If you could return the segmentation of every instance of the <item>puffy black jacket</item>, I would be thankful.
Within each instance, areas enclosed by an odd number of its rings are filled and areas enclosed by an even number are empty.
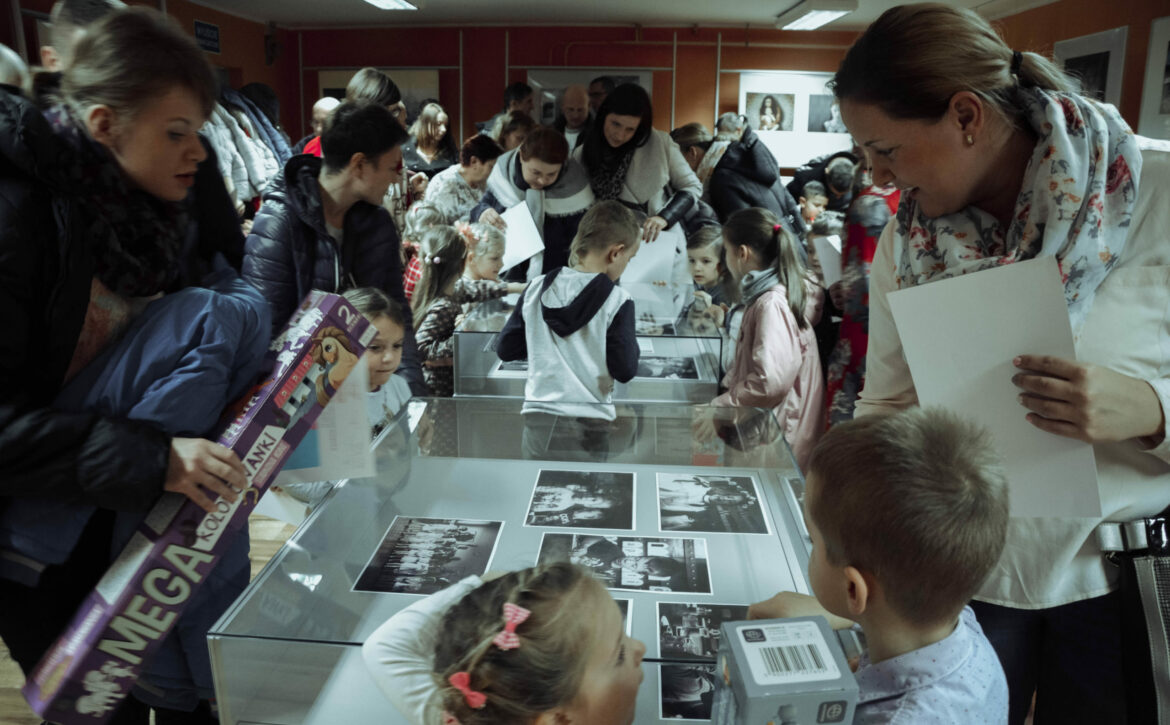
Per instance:
[[[300,154],[290,159],[283,170],[270,181],[246,242],[242,276],[260,291],[270,305],[275,333],[282,329],[302,299],[313,289],[339,293],[355,287],[377,287],[407,310],[406,338],[399,371],[416,395],[428,395],[421,372],[402,281],[403,275],[398,234],[389,213],[380,206],[358,201],[349,209],[344,220],[341,250],[326,229],[317,179],[323,162],[319,158]]]
[[[145,424],[106,418],[90,413],[63,413],[51,409],[77,345],[90,300],[94,263],[87,246],[88,221],[76,199],[87,190],[72,187],[63,170],[72,155],[31,102],[0,88],[0,307],[3,311],[4,327],[0,346],[0,496],[32,495],[94,504],[106,509],[144,510],[158,497],[167,469],[171,437]]]
[[[796,202],[781,183],[779,168],[774,156],[749,126],[745,128],[740,140],[730,144],[711,176],[709,183],[710,202],[722,223],[734,212],[748,207],[760,207],[773,211],[789,231],[799,239],[804,239],[805,229]]]
[[[825,170],[828,164],[834,159],[840,157],[849,159],[854,165],[859,161],[850,151],[841,151],[814,158],[795,170],[793,179],[787,184],[787,190],[794,199],[800,198],[804,185],[810,181],[818,181],[828,189]],[[849,194],[839,197],[835,197],[830,194],[828,209],[835,211],[845,212],[852,198],[851,190]]]

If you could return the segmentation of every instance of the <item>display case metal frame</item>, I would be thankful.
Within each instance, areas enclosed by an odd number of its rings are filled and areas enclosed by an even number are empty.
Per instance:
[[[407,405],[377,440],[378,476],[340,483],[303,523],[208,634],[221,720],[224,724],[363,723],[395,724],[406,722],[381,695],[361,661],[360,645],[383,621],[418,598],[411,594],[353,592],[353,584],[396,515],[503,520],[505,524],[490,569],[509,570],[534,565],[539,538],[544,531],[591,533],[586,529],[527,527],[523,521],[538,470],[545,469],[628,471],[636,475],[635,535],[705,537],[714,593],[615,592],[615,596],[632,600],[632,633],[648,645],[636,723],[657,723],[659,658],[655,601],[739,604],[759,601],[782,589],[806,592],[807,549],[787,482],[801,477],[770,411],[718,408],[717,440],[703,444],[692,437],[690,405],[618,405],[618,420],[605,425],[605,445],[572,446],[576,419],[533,419],[520,413],[522,401],[501,399],[419,399]],[[656,473],[753,475],[758,479],[771,534],[661,532],[657,527]]]

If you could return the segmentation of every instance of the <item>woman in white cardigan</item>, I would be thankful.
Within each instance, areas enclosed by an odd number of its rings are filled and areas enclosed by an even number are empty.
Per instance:
[[[1170,405],[1170,272],[1169,145],[1134,136],[1115,108],[1078,95],[1073,83],[1044,56],[1014,51],[974,12],[934,4],[894,7],[873,23],[849,51],[835,77],[834,88],[846,124],[871,161],[875,184],[893,184],[903,189],[900,208],[880,238],[872,265],[866,379],[856,415],[916,405],[918,398],[886,296],[895,290],[1042,256],[1056,256],[1064,273],[1065,298],[1076,343],[1075,361],[1019,353],[1013,362],[1023,416],[1042,431],[1093,443],[1103,516],[1095,518],[1012,518],[1004,554],[972,605],[1003,663],[1010,690],[1010,723],[1022,722],[1036,693],[1036,722],[1126,722],[1122,661],[1139,659],[1121,651],[1122,614],[1115,567],[1108,563],[1095,542],[1094,529],[1102,521],[1125,521],[1156,514],[1170,504],[1170,447],[1165,438],[1165,412]]]
[[[596,201],[615,199],[647,214],[643,229],[643,240],[652,241],[664,230],[681,221],[702,195],[702,186],[677,146],[667,133],[652,128],[653,116],[650,98],[644,89],[634,84],[623,84],[610,93],[599,107],[596,120],[582,143],[574,150],[573,157],[585,167]]]

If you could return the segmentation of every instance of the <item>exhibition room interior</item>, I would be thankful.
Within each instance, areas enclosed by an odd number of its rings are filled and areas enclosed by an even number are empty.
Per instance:
[[[313,104],[322,96],[343,96],[347,82],[360,68],[375,67],[395,79],[411,117],[429,100],[438,100],[458,141],[503,110],[504,87],[523,81],[537,90],[534,116],[550,125],[559,113],[563,89],[604,75],[638,83],[651,95],[654,128],[667,132],[695,121],[711,128],[722,113],[740,113],[756,129],[786,178],[810,158],[852,147],[826,85],[859,34],[898,0],[231,0],[128,0],[163,11],[199,41],[222,83],[237,89],[250,83],[266,83],[278,94],[280,125],[292,141],[310,134]],[[494,563],[512,554],[510,537],[522,536],[543,557],[591,548],[601,537],[554,531],[584,520],[598,528],[624,532],[609,538],[628,557],[655,555],[675,561],[674,592],[721,594],[711,582],[731,544],[709,551],[700,533],[779,541],[783,529],[802,527],[798,510],[766,490],[768,465],[744,459],[741,471],[684,475],[674,457],[668,431],[689,435],[688,423],[665,414],[637,419],[637,437],[649,429],[652,449],[633,462],[654,468],[525,466],[516,482],[518,512],[496,512],[487,501],[480,522],[460,513],[395,518],[380,525],[352,575],[362,580],[338,598],[358,602],[355,592],[434,593],[403,565],[411,540],[432,535],[427,526],[463,527],[462,537],[447,542]],[[946,0],[990,19],[1011,48],[1053,56],[1079,76],[1089,92],[1116,106],[1127,123],[1141,134],[1170,139],[1170,0]],[[687,660],[714,656],[719,622],[745,618],[744,603],[695,605],[692,599],[656,602],[643,614],[644,593],[660,583],[651,577],[633,579],[607,562],[595,572],[615,591],[624,616],[661,624],[659,652]],[[716,381],[718,351],[686,352],[686,340],[643,344],[636,394]],[[0,0],[0,41],[35,65],[47,37],[53,0]],[[0,644],[0,725],[39,725],[24,700],[21,673]],[[295,532],[295,524],[255,514],[250,521],[252,574],[255,578]],[[493,354],[483,369],[505,397],[522,397],[527,362],[500,363]],[[472,430],[499,437],[488,413],[471,405]],[[453,449],[492,459],[487,442],[458,440]],[[775,558],[800,563],[786,542],[775,546]],[[773,103],[784,120],[760,128]],[[684,392],[678,403],[711,399],[704,387],[697,398]],[[565,500],[595,502],[563,514]],[[708,507],[697,517],[690,507],[696,499]],[[543,439],[550,449],[560,431],[553,430]],[[511,474],[501,460],[499,478]],[[486,350],[487,341],[467,334]],[[710,505],[713,491],[724,498]]]

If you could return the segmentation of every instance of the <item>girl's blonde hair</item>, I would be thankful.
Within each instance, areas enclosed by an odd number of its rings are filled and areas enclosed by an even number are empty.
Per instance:
[[[716,254],[720,267],[718,280],[716,284],[723,296],[723,300],[729,304],[739,303],[740,293],[739,287],[730,276],[726,261],[726,254],[723,243],[723,235],[721,227],[709,224],[701,227],[687,237],[686,247],[688,251],[710,249]]]
[[[407,318],[402,305],[392,299],[381,290],[373,287],[362,287],[348,290],[342,296],[353,305],[355,309],[367,319],[372,322],[380,317],[385,316],[395,324],[405,329],[407,325]]]
[[[987,21],[972,11],[935,2],[897,6],[883,13],[850,48],[830,84],[837,98],[877,106],[893,118],[935,120],[944,114],[954,93],[968,90],[982,99],[992,110],[1013,126],[1020,125],[1020,106],[1015,97],[1018,87],[1035,87],[1051,91],[1078,92],[1077,84],[1049,59],[1032,51],[1020,53],[1018,69],[1013,73],[1014,53]]]
[[[594,634],[583,626],[581,601],[588,596],[598,597],[605,592],[586,570],[565,561],[513,572],[483,584],[465,596],[446,613],[439,628],[440,635],[435,650],[433,676],[438,687],[441,707],[458,719],[461,725],[513,724],[530,723],[542,713],[570,703],[578,694],[584,675],[586,653]],[[530,616],[515,629],[521,646],[503,651],[491,641],[504,627],[503,607],[508,602],[529,610]],[[449,677],[461,672],[469,674],[469,688],[486,696],[483,708],[469,708],[462,693],[450,684]]]
[[[797,251],[798,240],[780,224],[779,218],[767,209],[754,207],[740,210],[730,215],[723,227],[723,236],[726,242],[734,246],[749,246],[765,266],[772,266],[786,290],[788,303],[800,329],[805,329],[810,325],[804,312],[809,283],[808,272]]]
[[[458,279],[462,274],[467,254],[467,247],[462,236],[451,226],[432,226],[424,231],[421,237],[419,254],[422,262],[422,274],[415,288],[411,301],[413,316],[413,325],[417,329],[426,311],[435,300],[442,296],[443,292],[452,281]]]
[[[426,230],[433,226],[444,225],[446,220],[442,213],[434,206],[423,203],[412,205],[406,214],[403,235],[405,240],[413,242],[418,241]]]
[[[461,231],[469,241],[469,251],[472,257],[478,259],[491,256],[502,256],[506,246],[506,238],[503,232],[494,226],[478,222],[463,226]]]

